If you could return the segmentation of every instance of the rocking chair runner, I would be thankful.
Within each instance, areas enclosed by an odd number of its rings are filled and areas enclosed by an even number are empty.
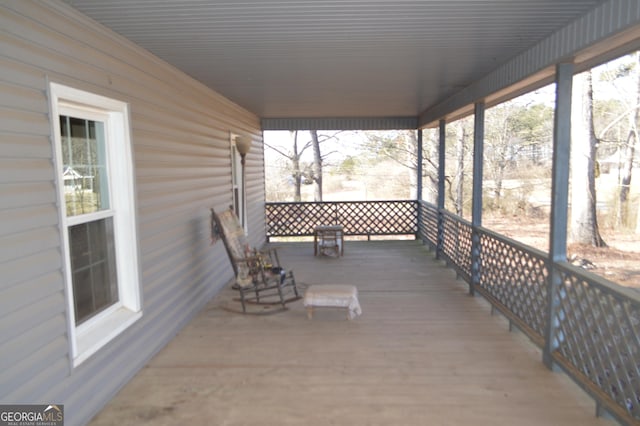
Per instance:
[[[249,246],[242,228],[235,213],[230,208],[219,214],[211,208],[212,239],[222,238],[223,242],[235,273],[236,279],[233,288],[239,291],[243,312],[246,313],[246,304],[251,303],[267,305],[281,304],[283,308],[290,302],[300,299],[294,278],[293,271],[287,271],[281,267],[276,249],[269,249],[265,251],[259,251]],[[292,288],[295,297],[285,299]]]

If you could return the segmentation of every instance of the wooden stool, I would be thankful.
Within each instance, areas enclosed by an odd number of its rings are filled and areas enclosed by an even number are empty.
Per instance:
[[[343,308],[347,309],[347,319],[350,320],[361,314],[362,312],[359,302],[357,288],[352,285],[346,285],[328,284],[326,285],[312,285],[306,290],[303,301],[304,305],[307,309],[308,318],[312,320],[314,308],[321,307],[330,307]]]

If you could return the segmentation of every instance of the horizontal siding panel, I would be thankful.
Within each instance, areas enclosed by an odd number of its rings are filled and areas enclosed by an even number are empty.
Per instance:
[[[0,312],[3,312],[7,316],[28,307],[32,303],[38,302],[40,299],[49,297],[54,294],[62,294],[63,288],[62,273],[54,271],[25,282],[14,285],[0,290]],[[9,319],[3,317],[3,323]]]
[[[4,183],[0,184],[0,197],[3,207],[8,209],[32,206],[44,203],[54,203],[57,198],[56,192],[53,181],[42,182],[16,183],[10,184]]]
[[[221,140],[229,140],[229,133],[230,125],[216,116],[213,110],[210,111],[211,105],[205,102],[199,103],[189,98],[185,94],[178,99],[171,98],[171,91],[163,95],[156,94],[157,99],[146,99],[142,102],[136,103],[136,107],[132,112],[132,117],[136,119],[136,128],[152,131],[164,128],[169,132],[186,133],[193,135],[216,136]]]
[[[4,403],[34,403],[34,401],[46,403],[39,398],[33,398],[34,394],[33,385],[34,380],[39,380],[39,376],[43,374],[49,374],[52,366],[49,362],[52,359],[62,360],[68,351],[65,340],[61,338],[58,338],[47,342],[37,350],[31,352],[25,353],[23,358],[12,363],[12,368],[0,371],[0,383],[3,383],[4,388],[0,389],[0,399]],[[69,362],[67,361],[66,365],[60,364],[61,371],[58,372],[62,379],[68,373],[69,367]]]
[[[185,223],[185,218],[193,218],[194,215],[200,215],[204,212],[208,212],[211,205],[215,205],[215,199],[209,195],[210,191],[202,194],[200,199],[182,203],[181,204],[175,203],[157,208],[155,208],[151,205],[139,208],[140,215],[145,217],[145,220],[140,223],[143,230],[146,224],[163,217],[168,219],[170,218],[180,224]],[[232,191],[228,190],[229,201]],[[179,220],[182,217],[182,221]]]
[[[2,73],[0,75],[0,81],[9,82],[14,85],[22,86],[26,88],[30,88],[36,90],[41,90],[44,94],[46,90],[46,79],[43,70],[0,56],[0,69],[2,69]]]
[[[13,339],[0,341],[0,351],[3,355],[0,359],[0,383],[4,383],[8,375],[17,375],[16,370],[22,368],[29,368],[28,358],[33,355],[46,354],[46,350],[40,350],[60,338],[66,331],[66,318],[62,315],[56,315],[41,323]],[[24,378],[26,374],[21,374]]]
[[[41,204],[22,208],[0,210],[0,235],[8,235],[14,233],[18,233],[39,228],[57,226],[58,222],[57,210],[53,204]]]
[[[214,153],[226,151],[227,157],[229,156],[229,145],[228,138],[221,138],[216,135],[210,134],[196,135],[188,133],[184,133],[175,132],[169,128],[166,130],[160,129],[156,126],[151,124],[145,128],[140,126],[137,122],[133,132],[136,142],[136,147],[139,152],[145,150],[165,150],[171,152],[195,153],[200,154],[203,148],[209,149]],[[226,144],[226,150],[220,148]]]
[[[162,216],[158,216],[153,220],[145,221],[140,227],[139,235],[143,244],[150,244],[145,253],[152,253],[157,249],[166,247],[167,245],[171,246],[177,243],[176,238],[186,238],[193,243],[195,243],[194,237],[205,229],[200,228],[206,224],[203,221],[208,217],[209,209],[200,203],[196,202],[185,207],[182,207],[171,210]],[[185,217],[187,211],[189,212],[190,222],[176,222],[179,217]],[[197,229],[193,226],[197,224],[201,224]],[[192,206],[196,206],[194,211]]]
[[[145,296],[144,300],[145,306],[149,311],[155,313],[165,311],[171,308],[172,303],[185,297],[192,291],[204,291],[205,284],[214,277],[219,274],[224,275],[223,271],[215,271],[208,269],[208,262],[193,263],[193,260],[185,259],[178,264],[174,265],[175,269],[167,271],[167,279],[174,284],[172,285],[154,286],[145,288]],[[233,274],[232,270],[228,269],[229,275]],[[191,277],[188,280],[183,277]]]
[[[51,160],[52,148],[49,137],[42,135],[27,135],[8,133],[0,133],[0,137],[2,141],[2,149],[0,152],[0,157],[9,158],[41,158]]]
[[[196,156],[192,154],[177,151],[175,152],[166,152],[155,150],[146,150],[138,162],[139,167],[144,167],[148,165],[153,165],[160,169],[168,166],[173,167],[184,168],[184,169],[202,166],[212,167],[212,159],[207,155],[206,146],[200,149],[200,155]]]
[[[182,303],[195,294],[210,293],[213,287],[221,288],[220,286],[227,283],[229,279],[233,276],[233,272],[230,266],[215,270],[211,268],[211,264],[218,266],[217,262],[213,262],[206,257],[203,257],[191,266],[197,273],[192,274],[188,280],[175,278],[178,276],[173,272],[169,271],[173,285],[168,285],[155,288],[151,287],[145,288],[145,305],[150,313],[150,316],[157,316],[161,312],[166,312],[174,309],[174,303]],[[159,318],[149,318],[150,321],[159,321]],[[174,315],[183,315],[178,312],[174,312]],[[197,300],[193,300],[193,303],[197,304]]]
[[[137,164],[136,171],[136,175],[148,178],[181,178],[190,177],[197,178],[204,175],[208,175],[209,167],[163,167],[158,167],[154,164],[146,164],[142,161]]]
[[[47,104],[47,100],[44,92],[40,89],[34,89],[6,83],[0,81],[0,107],[10,108],[43,114],[47,114],[49,109]]]
[[[177,219],[187,214],[193,214],[194,211],[201,209],[207,209],[211,202],[209,194],[202,194],[202,191],[193,190],[190,195],[188,191],[166,191],[164,197],[156,196],[145,199],[141,199],[138,204],[140,214],[145,217],[144,224],[159,218],[168,218]],[[172,200],[173,205],[167,208],[163,202],[168,200]]]
[[[144,309],[148,312],[153,313],[161,312],[162,306],[169,300],[177,300],[183,296],[177,297],[180,293],[184,293],[190,287],[194,286],[193,282],[194,278],[187,280],[168,264],[160,262],[151,262],[148,272],[145,276],[154,284],[145,287]],[[228,262],[226,256],[220,256],[214,260],[203,260],[198,264],[192,265],[189,267],[196,267],[204,277],[200,280],[196,280],[198,286],[210,286],[218,280],[222,280],[225,284],[233,275],[233,270]],[[166,283],[160,285],[161,280]]]
[[[167,239],[163,239],[163,244],[153,245],[153,248],[146,252],[141,262],[145,267],[143,273],[145,283],[145,291],[149,291],[156,286],[164,287],[166,286],[171,287],[177,285],[175,281],[170,280],[168,275],[174,273],[176,269],[176,262],[178,263],[186,261],[192,263],[196,261],[193,256],[185,255],[180,258],[172,254],[178,249],[184,249],[188,244],[192,244],[191,252],[196,251],[205,258],[215,253],[214,247],[210,246],[210,234],[202,232],[199,236],[200,244],[194,244],[190,241],[188,236],[180,235],[179,233],[175,235],[176,242],[171,244],[167,243]],[[169,263],[164,261],[168,256],[172,256],[172,260],[177,261]],[[221,262],[218,266],[227,267],[226,262]],[[226,259],[226,252],[218,252],[218,255],[224,254]],[[207,264],[212,261],[208,258]],[[171,236],[171,231],[166,233]]]
[[[220,185],[230,188],[231,176],[230,174],[221,174],[217,176],[196,178],[175,178],[171,179],[163,178],[141,178],[137,179],[137,187],[140,193],[140,199],[148,198],[152,198],[163,193],[168,191],[175,192],[179,192],[195,188],[199,188],[209,190],[213,187]],[[220,168],[212,168],[214,172]]]
[[[180,161],[184,164],[185,159],[191,159],[190,164],[203,164],[211,166],[221,166],[226,165],[230,168],[230,155],[229,148],[222,149],[210,142],[206,144],[202,144],[198,145],[186,143],[185,150],[179,150],[180,139],[167,140],[161,137],[155,138],[147,137],[143,138],[138,135],[134,135],[134,139],[139,143],[136,147],[135,154],[138,166],[143,166],[148,167],[158,161],[162,163],[157,166],[162,166],[167,162]]]
[[[44,227],[42,228],[16,233],[0,237],[0,264],[27,256],[50,249],[58,247],[60,243],[60,235],[58,229],[53,227]]]
[[[33,299],[30,303],[28,309],[17,309],[14,307],[9,308],[0,323],[0,336],[7,340],[11,340],[44,322],[59,314],[65,314],[66,310],[66,305],[62,290],[46,295],[39,295],[40,300]],[[56,276],[51,279],[56,279],[59,286],[62,277]]]
[[[47,365],[41,370],[30,371],[30,375],[27,380],[20,383],[20,387],[14,390],[10,397],[12,401],[17,401],[25,403],[31,403],[31,401],[56,401],[60,399],[49,392],[50,386],[46,386],[43,390],[42,383],[49,383],[53,384],[59,383],[69,376],[69,362],[66,356],[65,343],[62,339],[58,339],[46,348],[47,358],[58,360]],[[81,420],[74,420],[75,416],[73,408],[69,410],[72,414],[67,417],[68,408],[65,404],[65,424],[77,425],[85,423]]]
[[[49,272],[60,270],[62,261],[59,248],[55,248],[39,252],[4,263],[0,263],[0,290],[5,289],[20,283],[28,282],[41,276]]]
[[[42,113],[37,113],[24,111],[20,111],[4,107],[0,107],[0,127],[3,133],[12,133],[28,135],[33,135],[50,136],[50,125],[48,116]]]
[[[139,209],[141,213],[155,210],[159,213],[163,213],[169,216],[172,212],[183,212],[190,209],[195,208],[206,199],[209,193],[209,186],[204,186],[199,188],[195,187],[178,192],[168,191],[158,193],[151,197],[141,197],[138,204]]]
[[[15,38],[11,38],[7,33],[0,32],[0,50],[6,59],[17,62],[21,62],[26,66],[47,70],[48,75],[53,75],[72,76],[81,73],[92,74],[92,81],[96,81],[99,77],[102,82],[107,86],[109,74],[63,53],[53,51],[44,46],[27,43],[19,37]]]

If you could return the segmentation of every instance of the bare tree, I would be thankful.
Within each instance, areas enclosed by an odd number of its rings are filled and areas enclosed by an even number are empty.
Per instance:
[[[509,153],[513,135],[509,124],[514,108],[510,108],[508,103],[506,103],[490,109],[486,112],[486,128],[484,146],[485,153],[486,173],[491,180],[493,185],[493,199],[496,205],[499,205],[502,194],[502,189],[505,172],[508,165],[512,163]]]
[[[303,185],[312,183],[316,185],[314,198],[318,201],[322,201],[322,164],[325,158],[334,153],[336,151],[331,151],[325,154],[321,154],[321,144],[329,140],[335,139],[341,131],[331,134],[326,135],[320,134],[316,131],[311,131],[311,139],[302,144],[299,141],[299,131],[290,131],[291,145],[291,149],[287,150],[270,144],[265,141],[265,146],[287,159],[290,163],[290,175],[294,183],[294,201],[301,201],[301,189]],[[302,156],[308,148],[313,148],[314,158],[313,162],[302,162]]]
[[[298,131],[290,131],[291,145],[292,146],[291,151],[286,152],[278,147],[265,143],[266,146],[289,160],[291,165],[291,170],[290,174],[294,183],[294,201],[298,202],[301,201],[301,188],[303,181],[303,170],[301,164],[301,157],[303,153],[308,147],[308,144],[299,149],[298,144]]]
[[[313,175],[314,187],[314,201],[322,201],[323,197],[322,184],[322,157],[320,147],[320,142],[318,136],[317,130],[311,130],[311,135],[314,158],[312,170]]]
[[[635,55],[636,81],[636,95],[635,104],[628,116],[629,126],[628,134],[624,148],[624,158],[620,182],[620,190],[617,217],[617,221],[618,225],[628,225],[627,217],[629,196],[631,183],[633,166],[635,159],[635,147],[638,142],[638,131],[637,124],[640,117],[640,55],[637,51]]]
[[[423,192],[423,199],[428,202],[435,204],[437,202],[438,180],[439,145],[438,132],[433,129],[423,130],[423,148],[424,156],[423,160],[424,164],[423,171],[423,181],[424,185]]]
[[[454,203],[456,214],[462,217],[463,215],[464,180],[465,176],[465,146],[468,136],[466,127],[462,121],[458,121],[457,126],[456,153],[456,158],[457,164],[455,176],[456,187]]]
[[[551,128],[553,109],[540,103],[528,103],[524,105],[509,101],[487,110],[484,147],[485,175],[492,185],[492,201],[496,207],[501,206],[502,202],[504,180],[510,175],[516,175],[521,176],[523,170],[542,164],[546,160],[541,156],[542,146],[551,146],[552,126]]]
[[[387,198],[391,197],[416,198],[417,178],[417,134],[415,130],[392,130],[388,131],[366,131],[365,139],[360,148],[363,154],[359,157],[363,163],[367,163],[370,170],[380,170],[379,182],[375,183],[369,194],[383,194]],[[390,181],[388,177],[393,175],[394,179]]]
[[[593,89],[591,71],[575,75],[573,84],[571,154],[571,212],[569,242],[587,244],[598,247],[607,246],[599,232],[596,210],[595,169],[596,144],[597,140],[593,124]]]

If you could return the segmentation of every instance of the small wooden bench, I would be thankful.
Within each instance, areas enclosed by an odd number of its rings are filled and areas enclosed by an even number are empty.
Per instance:
[[[303,302],[307,310],[308,318],[312,320],[314,308],[323,307],[330,307],[343,308],[347,309],[347,319],[350,320],[361,314],[362,312],[359,302],[357,288],[352,285],[327,284],[325,285],[312,285],[306,290]]]

